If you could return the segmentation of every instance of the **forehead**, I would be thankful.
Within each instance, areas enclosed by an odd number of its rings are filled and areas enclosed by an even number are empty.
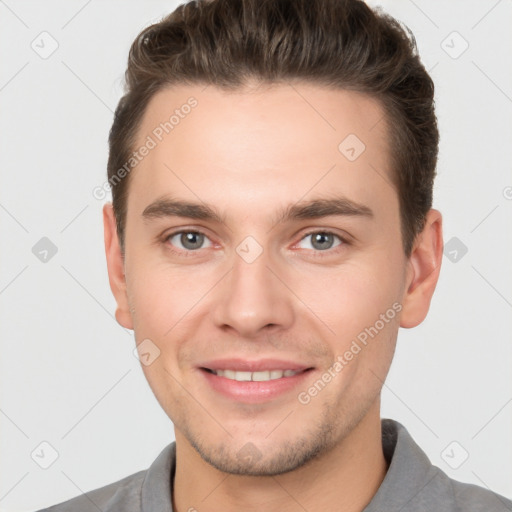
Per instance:
[[[220,203],[229,199],[232,205],[237,202],[240,207],[276,202],[281,204],[284,198],[298,200],[310,193],[316,196],[326,193],[350,191],[354,201],[377,200],[376,193],[389,203],[390,194],[396,196],[389,173],[389,150],[387,142],[387,128],[382,107],[376,99],[354,91],[336,90],[305,83],[290,83],[228,91],[210,85],[176,86],[160,91],[149,102],[139,128],[136,147],[151,146],[132,172],[129,199],[143,209],[143,203],[165,194]]]

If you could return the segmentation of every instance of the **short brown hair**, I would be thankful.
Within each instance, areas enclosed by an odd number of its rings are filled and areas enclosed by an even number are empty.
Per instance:
[[[424,227],[426,213],[431,207],[439,138],[434,106],[434,85],[418,56],[415,38],[408,28],[377,8],[372,10],[362,0],[197,0],[181,5],[169,15],[141,32],[131,46],[125,76],[126,90],[116,109],[109,137],[108,179],[112,187],[112,196],[118,234],[123,254],[129,174],[120,181],[116,173],[129,160],[136,140],[137,130],[150,99],[165,86],[176,84],[208,84],[227,89],[243,88],[251,79],[274,83],[298,80],[320,85],[366,93],[379,100],[384,109],[391,151],[391,178],[399,196],[402,241],[405,254],[410,257],[415,237]]]

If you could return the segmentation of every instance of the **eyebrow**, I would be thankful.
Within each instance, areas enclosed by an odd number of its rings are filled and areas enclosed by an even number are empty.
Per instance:
[[[348,216],[374,218],[374,213],[368,206],[355,202],[344,197],[336,197],[334,198],[319,198],[293,204],[279,210],[273,220],[273,224],[296,220],[316,219],[331,216]],[[202,203],[195,203],[166,197],[162,197],[147,206],[142,213],[144,220],[177,216],[220,223],[225,223],[225,218],[212,206]]]

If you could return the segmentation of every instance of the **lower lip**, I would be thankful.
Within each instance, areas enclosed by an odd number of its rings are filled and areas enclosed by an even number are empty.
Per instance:
[[[216,375],[204,369],[199,369],[214,390],[233,400],[246,403],[260,403],[268,401],[286,393],[304,383],[305,380],[310,377],[312,370],[307,370],[290,377],[284,377],[277,379],[266,381],[237,381]]]

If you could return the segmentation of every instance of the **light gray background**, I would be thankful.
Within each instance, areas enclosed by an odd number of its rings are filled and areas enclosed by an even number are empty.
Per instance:
[[[62,501],[146,468],[166,444],[174,439],[172,424],[157,403],[132,352],[135,345],[132,333],[121,328],[112,317],[116,308],[108,284],[104,254],[101,209],[103,202],[93,197],[92,190],[105,182],[107,135],[120,94],[129,44],[141,29],[175,8],[175,1],[26,1],[0,0],[0,126],[2,260],[0,265],[1,393],[1,461],[0,510],[28,511]],[[445,245],[455,236],[469,251],[453,263],[447,254],[428,318],[417,329],[400,329],[397,353],[383,391],[382,417],[393,417],[405,425],[433,462],[457,480],[475,483],[512,498],[512,345],[511,341],[512,279],[512,185],[510,148],[512,139],[511,0],[457,1],[398,0],[381,2],[385,9],[407,24],[416,36],[423,61],[435,81],[441,143],[434,206],[443,212]],[[31,250],[42,237],[49,237],[59,251],[44,264]],[[47,52],[53,41],[42,33],[46,30],[60,46],[45,60],[30,45]],[[37,465],[52,455],[44,440],[58,452],[58,459],[46,470]],[[451,468],[463,459],[465,449],[470,457],[457,469]],[[457,58],[452,58],[463,49],[464,39],[470,47]]]

